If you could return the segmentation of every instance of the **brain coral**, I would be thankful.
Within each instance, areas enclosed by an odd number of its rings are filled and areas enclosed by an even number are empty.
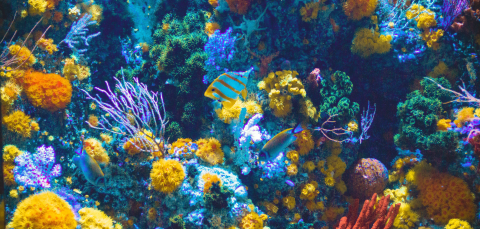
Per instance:
[[[153,167],[150,174],[150,178],[152,179],[152,185],[156,191],[160,191],[164,193],[171,193],[181,185],[185,177],[185,173],[183,168],[180,162],[173,160],[163,160],[163,159],[153,163]]]
[[[23,83],[24,89],[28,98],[34,106],[43,108],[51,112],[54,112],[64,108],[70,103],[72,94],[72,87],[69,81],[57,74],[52,74],[54,73],[47,74],[40,72],[30,70],[26,72]]]
[[[361,199],[362,200],[370,198],[374,193],[382,193],[388,181],[388,172],[385,166],[379,161],[373,158],[362,158],[353,165],[353,170],[350,174],[348,185],[349,190],[352,190],[351,194],[355,198]]]
[[[16,209],[11,222],[7,226],[7,228],[23,229],[32,228],[51,228],[76,229],[77,223],[75,220],[74,214],[70,205],[56,194],[50,191],[32,195],[25,199],[17,205],[17,209]]]

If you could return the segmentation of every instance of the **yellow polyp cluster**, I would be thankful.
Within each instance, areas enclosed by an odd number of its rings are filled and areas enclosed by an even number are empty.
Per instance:
[[[183,167],[179,161],[173,160],[164,160],[162,159],[153,163],[153,167],[150,173],[150,177],[152,180],[152,185],[156,191],[160,191],[167,194],[171,193],[177,189],[182,183],[185,178],[185,172]]]
[[[314,181],[310,181],[312,182],[306,184],[304,188],[303,188],[301,192],[300,199],[305,200],[313,200],[319,193],[319,191],[315,189],[318,187],[318,183]]]
[[[3,104],[12,105],[15,100],[20,96],[22,91],[22,87],[16,83],[12,80],[8,80],[8,81],[4,83],[4,84],[0,89],[1,96],[2,102]]]
[[[417,27],[423,29],[429,29],[427,28],[433,27],[437,25],[437,23],[435,19],[435,13],[429,9],[417,4],[413,4],[410,9],[406,12],[406,16],[409,20],[413,18],[415,18],[415,19],[417,23]]]
[[[310,131],[306,129],[299,133],[295,135],[297,138],[294,144],[296,147],[297,152],[301,155],[306,155],[313,149],[315,144],[313,140],[313,137]]]
[[[393,169],[394,170],[389,173],[389,182],[393,182],[398,181],[403,184],[405,177],[405,166],[413,166],[420,161],[416,157],[412,156],[405,156],[407,157],[400,158],[396,160],[394,164]]]
[[[451,122],[453,122],[449,119],[440,119],[437,123],[437,130],[440,131],[447,131],[449,127],[450,129],[451,127]]]
[[[84,144],[83,149],[94,159],[99,163],[103,163],[108,164],[110,160],[106,150],[103,148],[102,144],[98,139],[94,138],[89,138],[84,141]]]
[[[325,208],[324,203],[320,201],[321,202],[309,201],[305,204],[306,208],[310,211],[314,212],[315,211],[323,211]]]
[[[420,35],[425,42],[426,42],[428,47],[432,48],[433,50],[437,50],[439,47],[439,43],[436,42],[443,36],[444,32],[442,29],[437,29],[439,30],[426,30]]]
[[[135,136],[127,141],[123,144],[123,148],[129,155],[133,156],[142,152],[150,152],[152,156],[159,157],[163,156],[163,143],[156,140],[152,132],[145,129],[142,130],[135,134]]]
[[[367,28],[362,28],[355,33],[355,38],[353,39],[351,49],[352,53],[359,55],[364,58],[367,58],[373,54],[381,54],[389,52],[391,46],[390,42],[392,39],[392,35],[382,35],[377,31],[373,31]]]
[[[347,127],[347,130],[353,132],[357,132],[358,130],[358,124],[355,120],[351,120],[347,125],[348,129]]]
[[[259,113],[263,113],[263,111],[260,105],[255,101],[251,101],[251,100],[244,102],[240,101],[242,100],[237,100],[233,106],[227,109],[224,105],[221,109],[216,109],[215,112],[216,112],[218,117],[226,123],[230,124],[233,119],[238,119],[243,108],[246,108],[247,114],[246,116],[248,117],[255,114]]]
[[[339,215],[343,215],[345,210],[344,208],[340,207],[332,207],[334,206],[327,208],[322,216],[322,218],[321,219],[325,221],[332,222],[336,220]]]
[[[296,204],[295,198],[292,196],[287,196],[283,198],[282,201],[283,206],[287,208],[289,210],[291,210],[295,208]]]
[[[395,219],[393,224],[395,228],[402,229],[418,228],[416,226],[419,221],[419,215],[411,209],[411,205],[407,203],[402,203],[399,210],[396,218]]]
[[[219,185],[222,185],[222,181],[221,180],[218,176],[218,175],[210,173],[206,173],[202,175],[201,178],[205,183],[204,184],[204,194],[210,192],[210,187],[211,187],[213,183],[217,183],[217,181]]]
[[[66,78],[71,81],[77,79],[81,81],[87,78],[91,75],[90,69],[89,67],[78,64],[76,64],[74,59],[72,58],[66,58],[64,61],[65,65],[64,63],[63,73],[65,77]]]
[[[287,158],[291,160],[291,162],[296,164],[297,163],[299,159],[299,155],[297,151],[295,150],[290,150],[292,151],[287,152]]]
[[[52,228],[75,229],[77,225],[74,214],[70,205],[55,193],[48,191],[32,195],[20,202],[17,206],[11,222],[7,226],[7,228]]]
[[[3,123],[7,128],[8,131],[14,132],[21,135],[23,137],[30,137],[31,135],[31,131],[30,122],[32,121],[30,117],[20,110],[16,110],[3,118]]]
[[[302,165],[302,169],[303,168],[309,173],[311,173],[316,167],[315,163],[312,161],[307,161]]]
[[[266,201],[261,204],[266,208],[266,209],[269,215],[274,215],[278,212],[279,208],[274,204]]]
[[[342,174],[346,171],[346,163],[341,160],[338,156],[341,152],[342,149],[340,143],[330,141],[326,143],[332,154],[325,160],[319,161],[317,165],[319,170],[325,175],[324,181],[326,185],[331,187],[335,186],[336,189],[342,193],[346,192],[346,186],[344,182],[341,178]]]
[[[35,57],[27,47],[18,45],[12,45],[8,47],[10,56],[14,57],[19,60],[17,63],[20,64],[24,62],[25,62],[26,65],[32,65],[36,62],[36,58]],[[42,0],[38,0],[40,1]]]
[[[455,114],[456,119],[454,122],[457,127],[463,127],[464,124],[474,118],[474,108],[472,107],[464,107],[458,111],[456,115]]]
[[[179,149],[181,150],[185,147],[186,147],[192,143],[192,139],[188,138],[179,138],[173,143],[172,143],[170,148],[168,152],[170,153],[168,154],[173,154],[175,151],[175,149]]]
[[[16,184],[14,177],[13,170],[15,166],[14,162],[16,157],[24,153],[21,151],[14,145],[5,145],[3,149],[3,169],[4,181],[7,186],[10,186]]]
[[[92,115],[89,116],[88,120],[89,124],[95,127],[97,127],[99,125],[99,121],[98,117],[92,114]]]
[[[44,13],[46,11],[48,3],[44,0],[28,0],[29,7],[28,12],[31,16],[39,15]]]
[[[287,175],[290,176],[295,176],[298,172],[298,166],[296,164],[292,164],[288,166],[287,167]]]
[[[216,139],[214,138],[211,138],[207,139],[201,139],[195,142],[198,146],[198,150],[195,153],[195,155],[204,161],[212,165],[220,164],[223,163],[224,159],[224,152],[222,151],[220,142]]]
[[[300,113],[303,115],[305,123],[311,120],[315,122],[318,122],[318,120],[320,117],[320,113],[319,113],[314,105],[309,98],[305,98],[300,101],[300,108],[301,106]]]
[[[109,134],[105,133],[101,133],[100,135],[100,139],[107,144],[109,144],[113,141],[113,137]]]
[[[318,11],[320,10],[320,4],[324,5],[323,4],[324,1],[325,3],[325,0],[320,0],[322,1],[314,2],[310,2],[305,4],[305,6],[300,9],[300,15],[302,16],[302,20],[306,22],[308,22],[312,20],[317,19],[318,15]]]
[[[264,214],[260,215],[258,215],[258,213],[252,211],[243,217],[240,224],[240,228],[245,229],[263,229],[264,221],[268,219],[268,216]]]
[[[347,15],[349,19],[358,20],[362,19],[364,17],[369,17],[375,10],[377,4],[377,0],[348,0],[343,4],[343,9],[345,13],[345,15]]]
[[[103,18],[103,10],[102,6],[95,4],[94,4],[90,6],[87,11],[92,15],[91,21],[97,21],[97,25],[99,25]]]
[[[263,81],[259,82],[257,86],[261,90],[265,90],[269,95],[270,101],[269,106],[273,111],[274,115],[277,117],[285,117],[291,112],[292,108],[292,95],[301,95],[302,97],[306,97],[306,92],[302,83],[296,76],[299,74],[295,71],[282,70],[284,71],[271,72]]]
[[[36,44],[41,49],[48,52],[51,56],[54,52],[58,51],[57,45],[53,44],[53,39],[46,39],[42,37],[42,38],[39,39]]]
[[[113,226],[113,220],[102,211],[92,208],[83,208],[78,211],[80,218],[79,222],[82,228],[89,229],[111,229]]]
[[[213,23],[207,22],[205,25],[205,30],[204,28],[205,35],[206,33],[209,37],[212,36],[215,32],[215,31],[220,29],[220,25],[218,23],[214,22]]]
[[[445,227],[445,229],[473,229],[470,224],[466,221],[465,221],[458,219],[451,219]]]

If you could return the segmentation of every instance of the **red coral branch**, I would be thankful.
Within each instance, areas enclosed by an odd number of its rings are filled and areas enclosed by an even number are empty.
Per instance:
[[[394,220],[398,213],[400,207],[400,203],[398,203],[389,208],[387,213],[389,196],[381,197],[376,208],[374,208],[376,202],[377,194],[375,193],[372,197],[370,201],[366,199],[358,218],[356,216],[357,211],[358,213],[359,201],[357,198],[352,205],[349,206],[349,210],[347,216],[342,217],[336,229],[369,229],[373,223],[372,229],[391,229]]]
[[[268,67],[271,62],[272,62],[273,58],[277,57],[279,55],[279,51],[269,56],[260,56],[255,53],[248,48],[249,53],[255,57],[260,59],[261,60],[260,71],[260,76],[266,76],[268,72]]]

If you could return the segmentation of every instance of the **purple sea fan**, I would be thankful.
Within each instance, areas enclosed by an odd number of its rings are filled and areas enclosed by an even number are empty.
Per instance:
[[[55,164],[55,152],[52,146],[46,147],[43,145],[37,148],[37,153],[33,154],[26,152],[19,156],[15,158],[16,166],[13,171],[16,182],[26,187],[36,187],[49,188],[51,179],[57,177],[61,175],[61,168],[60,164]]]

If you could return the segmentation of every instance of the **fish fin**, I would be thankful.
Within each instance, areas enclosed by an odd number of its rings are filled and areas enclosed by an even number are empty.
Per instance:
[[[244,91],[243,89],[241,93],[243,98],[246,99],[247,95],[247,91],[245,88]]]
[[[229,101],[227,100],[228,101],[223,101],[222,104],[224,107],[228,109],[232,107],[236,102],[236,100]]]
[[[74,158],[73,156],[72,162],[78,167],[79,167],[79,163],[80,157],[79,156],[75,156]]]
[[[292,129],[292,134],[296,134],[302,132],[304,130],[302,126],[301,127],[301,123],[299,123],[295,126],[296,127]]]

